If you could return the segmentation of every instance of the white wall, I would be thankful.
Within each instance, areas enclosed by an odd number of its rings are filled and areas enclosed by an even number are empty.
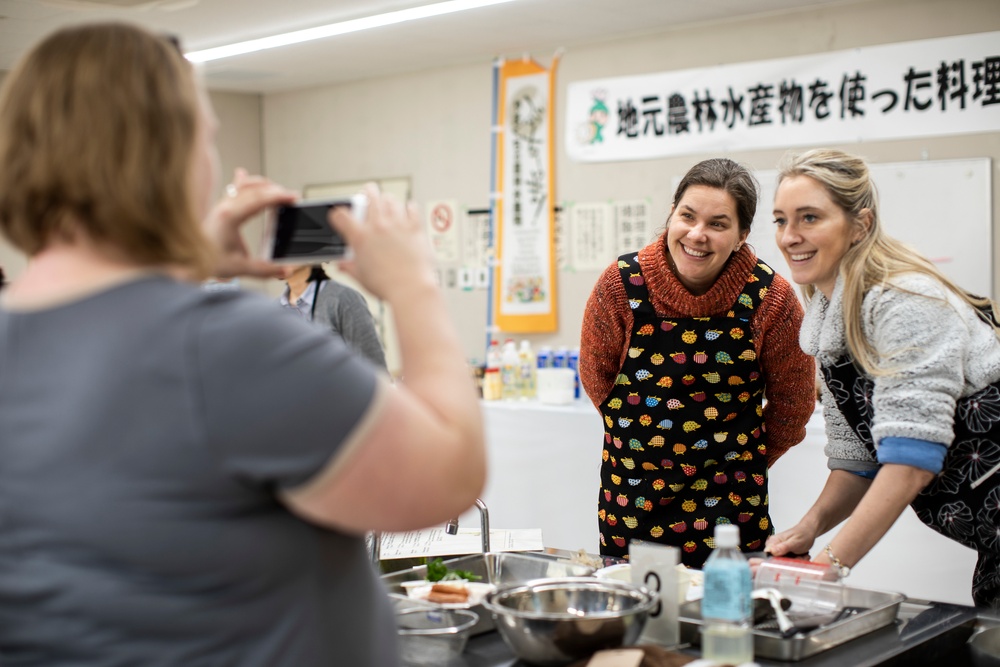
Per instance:
[[[412,195],[416,200],[457,199],[465,208],[485,208],[489,201],[491,96],[492,78],[491,62],[477,65],[264,96],[264,162],[267,175],[294,188],[317,183],[400,176],[412,178]],[[701,25],[663,34],[568,49],[557,71],[556,128],[556,202],[582,202],[649,197],[656,220],[665,220],[673,180],[706,155],[618,163],[586,164],[572,162],[565,157],[561,110],[567,84],[574,81],[800,55],[865,46],[1000,29],[1000,3],[995,0],[877,0],[756,19]],[[878,142],[840,146],[878,162],[904,162],[925,159],[991,157],[1000,169],[1000,132],[964,136]],[[599,272],[560,273],[559,280],[559,330],[556,334],[525,336],[537,343],[576,345],[585,302]],[[450,310],[460,327],[468,357],[482,358],[485,339],[486,292],[446,290]],[[729,156],[762,170],[773,169],[784,150],[737,152]],[[994,221],[1000,218],[1000,186],[994,182]],[[534,58],[547,65],[552,53],[534,53]]]
[[[0,266],[3,270],[7,280],[9,281],[23,270],[26,264],[26,258],[12,247],[0,235]],[[7,75],[7,71],[0,71],[0,84],[1,86]]]
[[[220,121],[217,138],[220,161],[220,178],[217,196],[221,196],[225,186],[231,181],[236,168],[241,167],[253,174],[263,173],[262,134],[263,130],[261,109],[262,105],[261,95],[224,92],[211,92],[211,102]],[[245,226],[244,236],[249,246],[255,251],[259,248],[263,225],[263,216]],[[245,287],[261,291],[274,292],[280,285],[279,281],[265,281],[250,279],[241,279],[241,284]]]

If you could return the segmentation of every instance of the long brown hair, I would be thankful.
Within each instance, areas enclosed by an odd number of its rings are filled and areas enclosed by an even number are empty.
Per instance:
[[[127,24],[98,24],[62,29],[39,43],[10,73],[0,93],[0,229],[18,249],[33,256],[55,240],[71,241],[80,233],[142,265],[182,265],[203,276],[209,265],[210,251],[200,227],[192,186],[191,168],[199,121],[198,90],[192,69],[172,41]]]
[[[843,210],[852,224],[844,233],[851,234],[864,225],[860,221],[867,216],[871,224],[864,236],[847,250],[839,268],[844,284],[842,307],[846,342],[849,353],[861,369],[870,375],[889,374],[893,369],[880,369],[875,349],[864,335],[861,314],[864,295],[873,287],[887,284],[893,277],[906,273],[920,273],[931,277],[982,314],[982,318],[1000,334],[988,315],[994,306],[992,300],[967,293],[945,276],[935,265],[912,248],[884,233],[879,211],[878,194],[867,165],[863,158],[833,149],[817,149],[798,154],[786,154],[779,165],[778,186],[784,179],[795,176],[808,176],[826,189],[833,202]],[[808,301],[815,295],[816,289],[814,285],[803,285],[802,290]]]

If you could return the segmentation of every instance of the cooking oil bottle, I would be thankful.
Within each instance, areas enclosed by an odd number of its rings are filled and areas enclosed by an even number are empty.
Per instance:
[[[703,633],[701,642],[702,657],[722,665],[738,665],[753,662],[753,637],[751,625],[752,599],[751,571],[748,562],[739,550],[739,528],[735,525],[727,524],[715,526],[715,548],[704,565],[704,593],[702,601]]]

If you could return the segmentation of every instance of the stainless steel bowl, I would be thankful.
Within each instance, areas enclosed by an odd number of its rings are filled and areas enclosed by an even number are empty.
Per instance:
[[[465,609],[425,608],[415,607],[397,612],[396,617],[397,629],[400,640],[402,657],[405,665],[431,665],[440,666],[457,657],[463,652],[471,631],[479,619],[476,613]]]
[[[470,571],[480,577],[481,581],[498,586],[546,578],[582,577],[591,575],[595,570],[591,566],[573,562],[557,555],[545,553],[494,552],[486,554],[478,554],[445,560],[444,564],[450,568]],[[405,583],[412,581],[423,581],[426,577],[426,564],[382,576],[382,580],[389,592],[391,598],[397,601],[397,612],[401,606],[399,598],[406,599]],[[471,610],[480,615],[479,623],[470,631],[473,637],[496,629],[492,615],[479,604],[470,605]],[[402,606],[409,607],[416,606],[417,601],[411,598],[408,602],[403,602]],[[422,604],[436,606],[431,603]]]
[[[627,582],[592,578],[552,578],[505,585],[488,594],[483,605],[493,616],[502,638],[516,656],[527,663],[540,666],[559,666],[590,656],[596,651],[634,644],[639,638],[650,610],[657,604],[657,596],[643,587]]]

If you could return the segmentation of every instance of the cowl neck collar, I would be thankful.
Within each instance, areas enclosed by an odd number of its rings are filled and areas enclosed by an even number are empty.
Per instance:
[[[800,331],[800,344],[804,352],[817,358],[821,363],[834,361],[846,353],[846,339],[843,315],[843,300],[844,282],[842,276],[838,276],[830,300],[821,292],[817,291],[808,304]]]

